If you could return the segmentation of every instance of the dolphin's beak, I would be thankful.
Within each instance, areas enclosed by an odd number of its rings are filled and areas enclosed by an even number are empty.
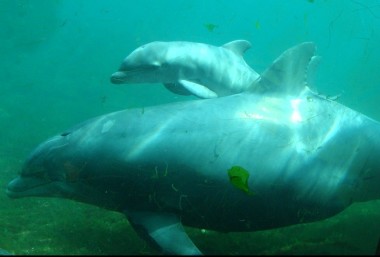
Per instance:
[[[6,194],[11,198],[18,198],[28,196],[36,195],[40,195],[39,191],[41,187],[43,187],[46,185],[51,183],[51,181],[44,180],[35,178],[27,178],[17,177],[8,183],[6,191]]]
[[[110,79],[111,81],[111,83],[116,84],[120,84],[124,83],[126,75],[124,72],[123,72],[117,71],[119,72],[116,72],[112,74]]]
[[[122,64],[119,70],[111,75],[111,83],[117,84],[138,83],[142,83],[157,82],[161,81],[157,77],[157,72],[162,65],[154,63],[156,64],[136,65],[130,65]]]

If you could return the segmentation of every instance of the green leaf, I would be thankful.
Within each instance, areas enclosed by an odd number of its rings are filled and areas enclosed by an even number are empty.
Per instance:
[[[244,192],[249,195],[253,195],[255,193],[251,191],[250,191],[248,187],[248,184],[249,172],[243,168],[239,166],[232,166],[228,171],[229,181],[230,179],[231,184],[240,190]]]

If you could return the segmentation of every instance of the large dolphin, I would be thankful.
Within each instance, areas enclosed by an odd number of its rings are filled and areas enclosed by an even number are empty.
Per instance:
[[[252,86],[252,85],[259,76],[254,70],[247,65],[243,58],[243,53],[252,46],[247,40],[237,40],[228,43],[220,47],[201,43],[181,41],[165,42],[152,42],[139,47],[126,57],[122,63],[118,72],[113,73],[111,77],[111,82],[116,84],[125,83],[162,83],[172,92],[185,95],[192,94],[201,98],[212,98],[220,96],[224,96],[245,91]]]
[[[184,254],[201,254],[184,230],[182,225],[220,231],[251,231],[277,228],[294,224],[320,220],[337,214],[356,201],[367,201],[380,198],[380,123],[343,105],[312,92],[304,82],[308,64],[314,54],[314,44],[304,43],[286,51],[262,75],[257,86],[258,90],[213,99],[178,102],[141,109],[132,109],[115,112],[92,119],[49,139],[38,146],[27,159],[19,176],[7,185],[7,195],[13,198],[31,196],[62,197],[92,204],[125,213],[128,219],[137,232],[149,242],[159,246],[165,253]]]

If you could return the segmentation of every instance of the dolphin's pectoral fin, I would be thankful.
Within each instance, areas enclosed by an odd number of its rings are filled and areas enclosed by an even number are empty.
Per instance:
[[[240,56],[243,56],[244,52],[250,48],[251,47],[251,43],[249,41],[243,40],[236,40],[225,44],[221,47],[223,47],[230,50],[236,54]]]
[[[313,71],[313,66],[316,66],[318,58],[314,58],[315,46],[312,42],[305,42],[289,49],[282,53],[272,64],[268,69],[263,72],[258,80],[254,82],[253,91],[278,92],[292,94],[297,94],[303,90],[307,84],[307,73],[309,69]]]
[[[185,88],[177,83],[164,83],[164,86],[170,91],[176,94],[183,95],[191,95],[191,92],[190,92]]]
[[[200,98],[215,98],[219,96],[217,94],[206,87],[200,84],[186,80],[179,80],[179,82],[178,83],[184,87],[187,90],[196,96]]]
[[[187,235],[177,216],[169,213],[148,212],[144,212],[124,211],[129,221],[135,230],[143,239],[157,247],[157,246],[167,254],[186,255],[200,255],[202,254]]]

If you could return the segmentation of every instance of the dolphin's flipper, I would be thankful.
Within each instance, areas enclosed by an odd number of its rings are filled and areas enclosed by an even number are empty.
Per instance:
[[[145,212],[124,211],[129,221],[136,231],[142,238],[163,250],[165,254],[186,255],[200,255],[202,254],[187,235],[177,216],[173,214],[167,213]]]
[[[315,64],[312,58],[315,52],[315,45],[311,42],[305,42],[289,49],[282,53],[272,64],[267,70],[265,70],[252,88],[253,88],[253,91],[272,92],[278,92],[290,94],[296,94],[305,88],[307,81],[307,72],[310,64],[312,66],[316,65],[318,58],[315,59]]]
[[[164,86],[170,91],[176,94],[183,95],[191,95],[191,93],[181,85],[180,85],[177,83],[164,83]]]
[[[236,40],[225,44],[221,47],[223,47],[230,50],[236,54],[240,56],[243,56],[244,52],[250,48],[251,47],[251,43],[249,41],[245,40]]]
[[[187,80],[179,80],[179,84],[181,85],[190,92],[196,96],[200,98],[215,98],[219,96],[217,94],[206,87],[200,84],[195,83]]]

